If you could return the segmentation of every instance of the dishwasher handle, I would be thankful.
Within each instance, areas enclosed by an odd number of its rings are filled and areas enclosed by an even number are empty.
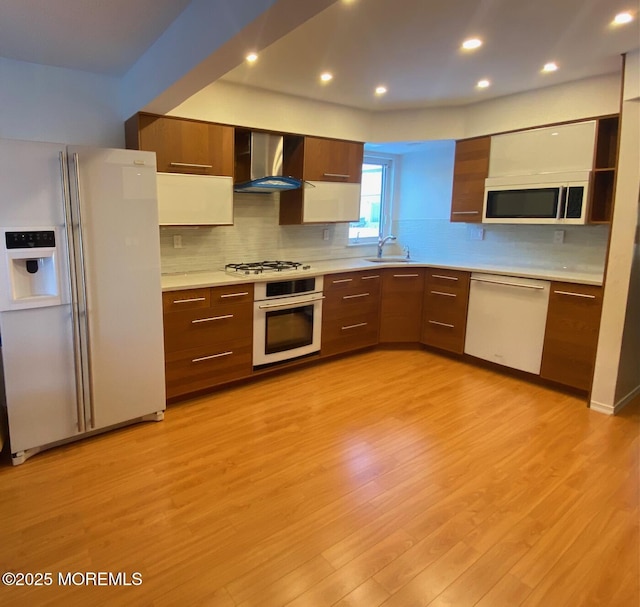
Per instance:
[[[494,280],[484,279],[486,278],[471,277],[472,281],[508,286],[530,289],[537,290],[544,290],[546,287],[539,285],[526,284]]]

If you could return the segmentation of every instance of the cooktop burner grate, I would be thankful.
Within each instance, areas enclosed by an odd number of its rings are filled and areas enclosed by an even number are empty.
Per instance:
[[[235,263],[226,264],[225,269],[227,272],[249,274],[261,274],[267,272],[280,272],[300,269],[305,270],[311,267],[298,262],[278,260],[265,260],[267,261]]]

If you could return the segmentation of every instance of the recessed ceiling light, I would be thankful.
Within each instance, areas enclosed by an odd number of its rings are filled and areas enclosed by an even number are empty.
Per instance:
[[[477,82],[477,88],[485,88],[489,87],[491,83],[490,82],[488,79],[483,79]]]
[[[387,88],[385,86],[379,85],[381,86],[376,87],[375,91],[376,95],[383,95],[387,92]]]
[[[321,81],[326,83],[327,82],[331,81],[333,79],[333,75],[331,73],[327,72],[323,73],[322,73],[320,77]]]
[[[629,12],[623,12],[616,15],[612,23],[614,25],[621,25],[626,24],[633,21],[633,15]]]
[[[254,63],[257,59],[258,57],[257,53],[253,52],[249,52],[245,57],[246,61],[250,63]]]
[[[558,65],[554,62],[548,62],[543,66],[542,71],[546,73],[553,72],[557,70],[558,69]]]
[[[466,39],[462,44],[462,49],[467,50],[474,50],[478,48],[482,45],[482,40],[481,40],[477,38]]]

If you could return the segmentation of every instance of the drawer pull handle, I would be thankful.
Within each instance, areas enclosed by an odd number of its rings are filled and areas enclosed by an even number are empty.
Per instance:
[[[234,353],[231,351],[228,351],[221,353],[192,359],[192,363],[195,363],[209,360],[221,357],[232,355]]]
[[[457,297],[457,295],[455,294],[438,291],[433,291],[432,289],[431,294],[432,294],[449,297]]]
[[[396,278],[410,278],[419,277],[419,274],[394,274],[393,277]]]
[[[353,279],[351,278],[345,278],[347,279],[343,279],[333,280],[332,283],[335,284],[352,282]]]
[[[188,163],[174,162],[170,162],[170,166],[181,167],[200,168],[205,169],[209,168],[213,168],[213,166],[208,164],[200,164]]]
[[[458,281],[458,279],[459,278],[450,276],[435,274],[433,274],[432,277],[435,278],[449,280],[454,281]]]
[[[222,298],[229,298],[240,297],[249,295],[249,293],[247,292],[239,292],[237,293],[223,294],[219,297]]]
[[[554,290],[554,293],[561,295],[565,295],[569,296],[585,298],[590,299],[595,299],[596,297],[595,295],[564,291],[558,290]]]
[[[354,325],[349,325],[341,327],[341,330],[347,330],[362,327],[368,325],[368,323],[366,322],[361,322],[363,323],[352,324]]]
[[[432,324],[449,328],[455,328],[455,326],[451,324],[441,322],[432,320],[427,321],[431,324]]]
[[[454,211],[453,210],[452,215],[475,215],[479,214],[479,211],[475,210],[477,211]]]
[[[233,318],[234,314],[227,314],[229,315],[224,315],[199,319],[191,320],[192,324],[202,323],[207,322],[225,319],[232,318]]]
[[[367,292],[365,293],[358,294],[343,296],[343,300],[350,299],[364,297],[366,297],[370,295],[371,294]]]
[[[201,301],[205,301],[206,297],[196,297],[198,298],[181,299],[177,300],[173,300],[173,304],[188,303]]]
[[[351,176],[348,174],[328,173],[323,173],[324,176],[327,177],[342,178],[347,179]]]
[[[366,280],[377,279],[381,276],[377,275],[370,275],[366,276],[362,276],[361,279],[362,280]]]

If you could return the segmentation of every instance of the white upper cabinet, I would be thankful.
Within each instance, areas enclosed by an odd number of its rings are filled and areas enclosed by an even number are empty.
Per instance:
[[[359,220],[360,206],[360,183],[338,183],[319,181],[309,181],[304,184],[304,205],[303,217],[305,223],[351,222]]]
[[[159,225],[233,225],[233,177],[202,175],[192,175],[177,173],[157,173]]]
[[[596,122],[595,120],[492,136],[489,166],[489,178],[549,173],[580,171],[588,171],[592,170],[595,144]]]

